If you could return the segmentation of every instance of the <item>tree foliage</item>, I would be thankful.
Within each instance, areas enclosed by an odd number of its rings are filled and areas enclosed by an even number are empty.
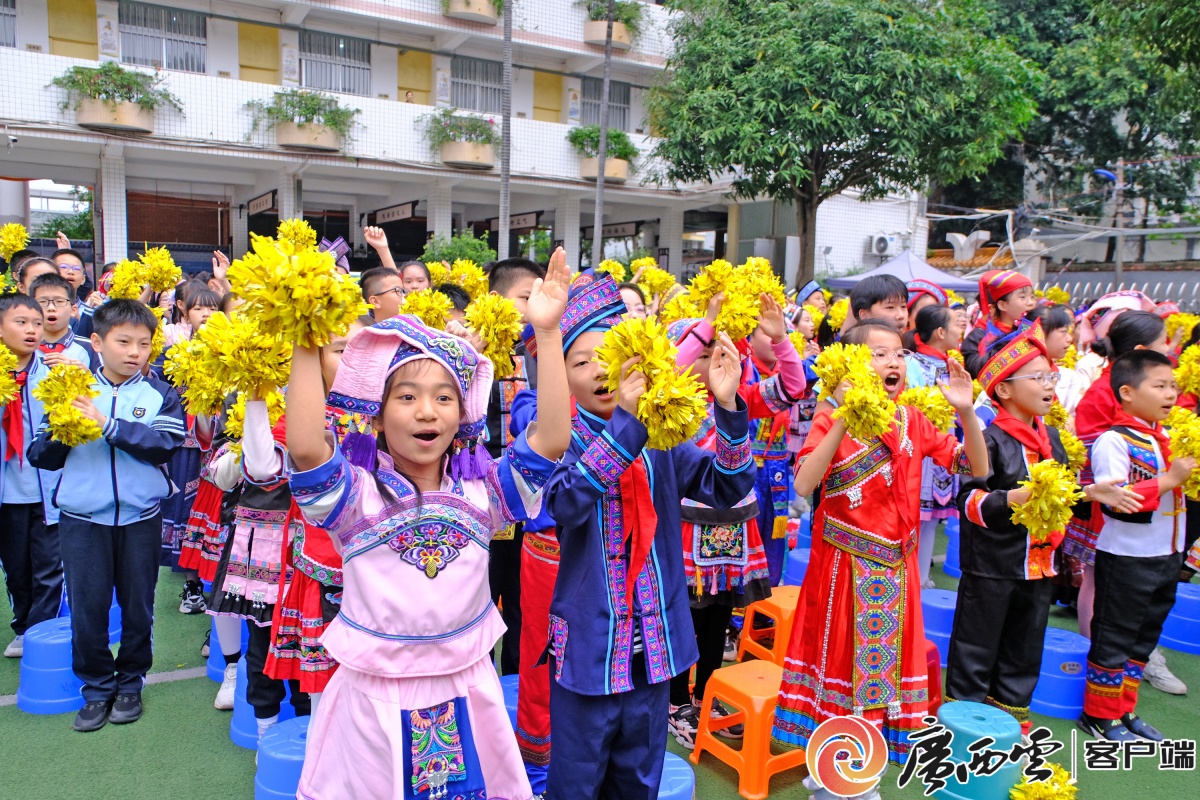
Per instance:
[[[649,110],[652,127],[662,139],[655,152],[667,164],[661,177],[669,181],[702,181],[731,176],[733,194],[744,198],[767,197],[795,204],[802,256],[799,281],[809,280],[814,270],[816,210],[823,201],[849,188],[859,188],[867,200],[896,190],[925,188],[929,180],[951,182],[984,170],[1033,115],[1039,70],[1004,43],[974,32],[974,21],[958,1],[940,6],[907,0],[675,0],[670,4],[680,12],[673,23],[675,47],[664,83],[650,94]]]
[[[1151,47],[1161,52],[1165,65],[1175,68],[1185,68],[1191,71],[1195,81],[1195,71],[1200,68],[1200,5],[1194,0],[1110,0],[1097,6],[1098,14],[1121,31],[1138,37],[1142,46]]]

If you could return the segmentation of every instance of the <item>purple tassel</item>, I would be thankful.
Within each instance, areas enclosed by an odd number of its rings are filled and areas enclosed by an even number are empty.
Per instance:
[[[483,479],[487,475],[493,460],[481,442],[466,446],[450,457],[450,471],[452,479],[456,482],[464,480],[474,480]]]
[[[351,465],[356,466],[373,473],[377,467],[377,441],[373,434],[351,430],[345,434],[340,445],[344,456]]]

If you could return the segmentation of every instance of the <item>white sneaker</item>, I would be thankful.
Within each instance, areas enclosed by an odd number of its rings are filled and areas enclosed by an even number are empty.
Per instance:
[[[7,658],[21,658],[23,655],[23,635],[19,635],[14,638],[5,649],[3,655]]]
[[[1187,695],[1187,686],[1180,679],[1173,674],[1167,666],[1164,655],[1157,647],[1152,653],[1144,669],[1143,678],[1155,688],[1165,693],[1175,695]]]
[[[232,710],[234,707],[236,686],[237,664],[233,663],[226,666],[223,675],[223,679],[220,687],[214,702],[214,707],[219,710]]]

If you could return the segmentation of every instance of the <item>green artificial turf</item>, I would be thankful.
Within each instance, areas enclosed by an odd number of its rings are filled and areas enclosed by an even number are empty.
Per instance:
[[[217,685],[205,677],[147,686],[144,696],[146,712],[142,720],[129,726],[111,726],[90,735],[70,731],[71,715],[31,716],[11,705],[0,707],[0,747],[7,768],[0,782],[0,800],[66,800],[102,798],[117,800],[248,800],[253,797],[254,753],[234,746],[228,736],[230,714],[211,707]],[[1082,733],[1079,738],[1079,799],[1122,798],[1168,800],[1197,797],[1195,772],[1158,771],[1156,762],[1136,761],[1131,772],[1101,773],[1083,771]],[[163,570],[158,587],[154,672],[173,671],[202,665],[198,649],[209,623],[206,616],[183,616],[177,610],[182,577]],[[1200,735],[1200,710],[1192,697],[1171,697],[1145,685],[1139,705],[1141,715],[1173,739]],[[707,753],[696,768],[698,800],[737,800],[737,774]],[[1183,681],[1200,693],[1200,657],[1167,651],[1168,664]],[[773,778],[770,798],[801,800],[809,796],[796,773]],[[895,786],[899,771],[893,767],[885,776],[881,791],[884,800],[918,800],[923,790],[915,783],[901,790]],[[18,661],[0,658],[0,696],[17,690]],[[1035,716],[1037,723],[1049,725],[1059,741],[1069,742],[1074,723]],[[1077,630],[1075,618],[1063,608],[1053,610],[1050,625]],[[935,566],[934,578],[940,588],[954,589],[958,583]],[[683,757],[690,755],[670,740],[667,750]],[[0,619],[8,619],[6,601],[0,599]],[[1069,765],[1069,756],[1062,752],[1051,759]],[[0,634],[0,646],[9,640]]]

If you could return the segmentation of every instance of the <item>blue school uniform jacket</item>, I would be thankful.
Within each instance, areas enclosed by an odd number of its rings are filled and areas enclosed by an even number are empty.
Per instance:
[[[152,376],[137,375],[120,384],[113,385],[99,370],[92,385],[102,393],[92,401],[108,418],[101,438],[74,448],[52,440],[44,419],[30,453],[31,463],[43,469],[61,469],[62,473],[53,500],[62,513],[99,524],[113,526],[131,524],[151,517],[159,512],[160,501],[174,492],[165,465],[184,441],[186,433],[185,417],[178,395],[170,385]]]
[[[15,456],[4,463],[0,471],[0,502],[7,488],[10,502],[32,503],[42,501],[46,525],[58,524],[59,513],[52,501],[52,494],[58,480],[58,472],[38,469],[30,463],[29,454],[44,414],[42,402],[33,397],[33,391],[48,374],[49,369],[42,361],[41,354],[35,352],[27,368],[28,374],[26,383],[21,389],[25,453],[21,459]],[[8,440],[6,431],[0,425],[0,459],[7,452]],[[0,414],[7,407],[0,403]],[[26,496],[17,498],[18,493]]]
[[[99,357],[92,347],[88,338],[79,336],[69,328],[63,338],[54,345],[61,345],[61,351],[68,357],[80,362],[93,372],[101,366]],[[51,346],[43,344],[43,348]]]
[[[691,620],[680,533],[680,498],[686,498],[717,508],[733,507],[754,489],[756,471],[748,436],[748,413],[740,398],[736,413],[715,407],[717,438],[715,452],[703,450],[689,442],[667,451],[646,451],[647,429],[634,417],[619,407],[607,422],[579,408],[569,448],[545,489],[546,506],[557,527],[562,556],[550,612],[550,649],[555,658],[555,677],[563,687],[583,695],[605,695],[631,691],[636,624],[650,684],[663,682],[689,668],[699,657]],[[627,610],[625,570],[629,555],[622,531],[620,477],[636,458],[643,459],[658,519],[652,548],[638,576],[631,615]]]

